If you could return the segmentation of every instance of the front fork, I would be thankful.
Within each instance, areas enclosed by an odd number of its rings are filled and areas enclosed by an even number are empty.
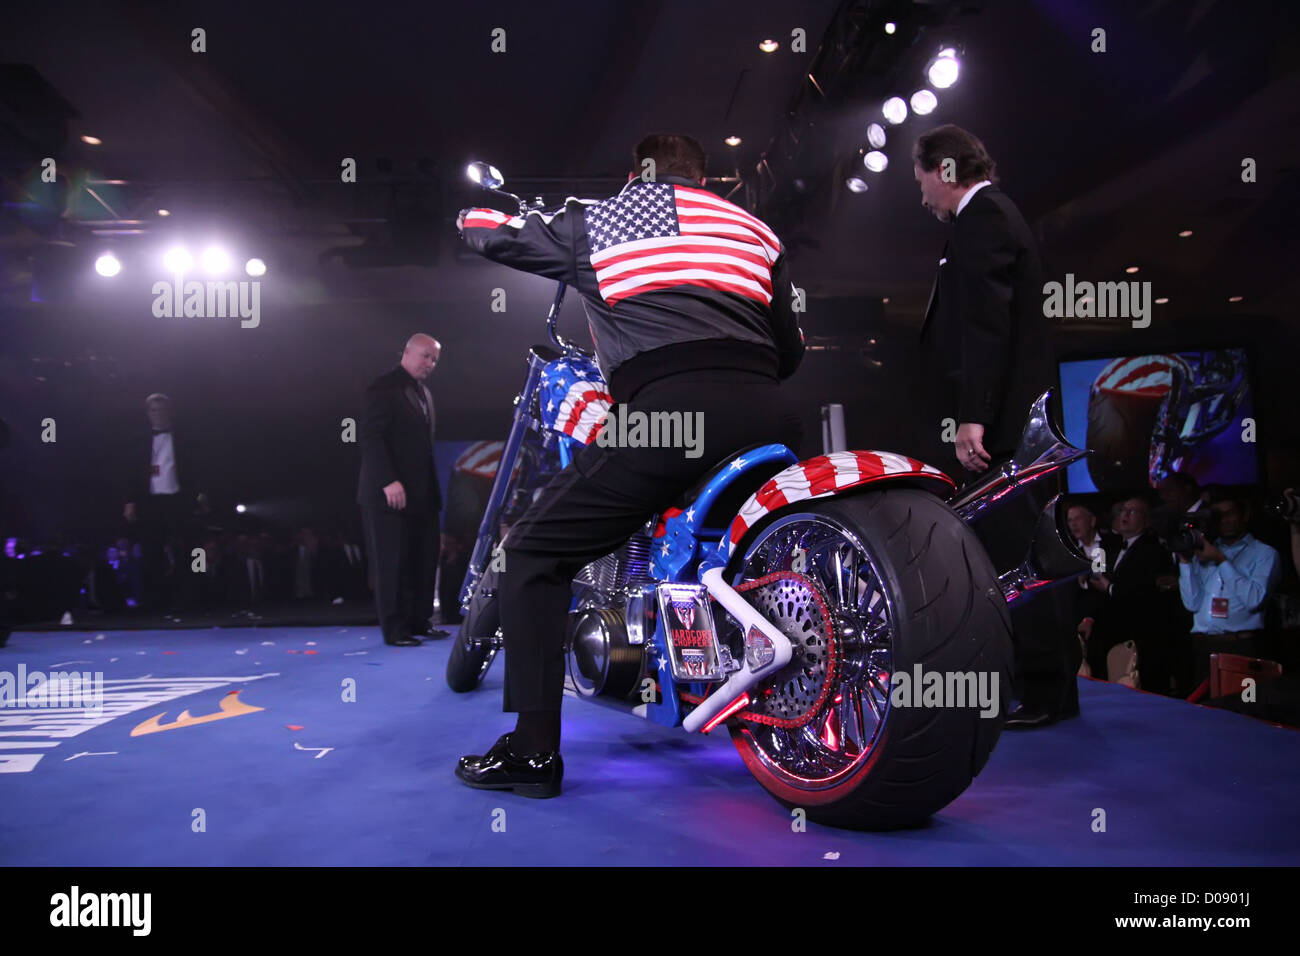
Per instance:
[[[532,415],[533,400],[546,360],[531,350],[528,359],[528,371],[524,387],[514,401],[514,412],[511,429],[500,459],[490,495],[478,532],[460,594],[461,613],[467,612],[474,589],[487,565],[493,542],[498,534],[500,514],[506,499],[522,443],[527,430],[541,426]],[[566,286],[560,282],[548,315],[548,332],[553,342],[557,340],[555,326],[563,302]]]

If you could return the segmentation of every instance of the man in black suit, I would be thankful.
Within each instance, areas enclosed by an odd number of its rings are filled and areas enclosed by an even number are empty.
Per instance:
[[[434,581],[437,568],[441,498],[434,455],[435,414],[432,396],[424,383],[440,359],[441,345],[429,335],[416,334],[407,342],[399,366],[376,379],[367,389],[361,432],[362,459],[357,498],[361,508],[373,576],[377,611],[385,643],[397,646],[419,646],[421,636],[445,636],[447,632],[430,630]]]
[[[1165,611],[1157,581],[1172,571],[1173,559],[1150,526],[1150,504],[1144,497],[1134,497],[1122,502],[1119,513],[1119,530],[1124,540],[1107,574],[1090,575],[1089,586],[1108,598],[1107,606],[1092,628],[1087,654],[1093,676],[1114,680],[1118,675],[1107,675],[1106,658],[1111,647],[1129,640],[1136,641],[1140,679],[1143,685],[1168,693],[1169,671],[1163,642]]]
[[[1014,203],[997,186],[996,166],[979,139],[964,129],[946,124],[919,136],[914,148],[914,177],[920,186],[923,207],[953,227],[944,248],[920,335],[933,385],[928,399],[956,423],[955,455],[968,481],[1014,451],[1032,403],[1053,382],[1051,331],[1043,309],[1043,275],[1034,235]],[[1041,598],[1014,612],[1018,708],[1007,717],[1008,729],[1042,726],[1078,714],[1076,670],[1077,638],[1061,618],[1070,601]],[[1022,561],[1036,518],[1052,488],[1041,485],[998,511],[995,517],[976,528],[1000,570]]]
[[[150,609],[171,608],[180,589],[177,584],[182,575],[189,573],[190,559],[185,544],[194,492],[192,447],[174,429],[172,400],[164,393],[153,393],[146,398],[146,410],[151,429],[148,459],[141,441],[130,472],[123,515],[126,521],[137,525],[143,556],[143,604]]]

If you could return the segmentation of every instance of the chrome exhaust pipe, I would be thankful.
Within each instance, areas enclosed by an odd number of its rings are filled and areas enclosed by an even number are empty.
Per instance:
[[[1057,495],[1050,500],[1041,513],[1027,556],[1019,566],[999,576],[998,582],[1008,606],[1014,606],[1025,602],[1038,592],[1055,584],[1072,581],[1091,570],[1091,562],[1075,542],[1065,523],[1065,511],[1063,495]]]
[[[1053,389],[1048,389],[1036,399],[1032,406],[1016,452],[1008,461],[990,470],[962,490],[949,504],[957,515],[969,523],[993,507],[1015,497],[1032,483],[1087,455],[1088,451],[1071,445],[1049,413],[1048,405]]]

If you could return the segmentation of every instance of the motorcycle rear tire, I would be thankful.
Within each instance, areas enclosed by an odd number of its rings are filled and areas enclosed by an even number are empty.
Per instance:
[[[925,672],[984,672],[997,681],[996,714],[985,718],[977,707],[890,706],[871,749],[842,780],[812,785],[767,763],[743,719],[733,718],[728,724],[734,744],[750,770],[766,790],[789,808],[804,808],[808,819],[837,827],[866,830],[887,830],[919,825],[964,792],[986,763],[1001,733],[1011,690],[1013,647],[1009,612],[990,559],[970,528],[938,498],[917,489],[893,488],[859,495],[810,502],[802,511],[815,518],[822,515],[854,536],[868,555],[891,607],[893,673],[913,674],[916,664]],[[743,556],[764,534],[759,524],[736,552]]]

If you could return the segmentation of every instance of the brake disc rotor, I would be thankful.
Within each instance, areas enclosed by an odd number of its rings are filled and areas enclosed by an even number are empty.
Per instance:
[[[824,595],[811,579],[793,572],[779,572],[736,586],[765,618],[772,623],[791,641],[793,654],[791,662],[752,691],[753,702],[737,715],[740,719],[786,728],[799,727],[811,720],[821,709],[835,682],[839,653],[832,619]]]

